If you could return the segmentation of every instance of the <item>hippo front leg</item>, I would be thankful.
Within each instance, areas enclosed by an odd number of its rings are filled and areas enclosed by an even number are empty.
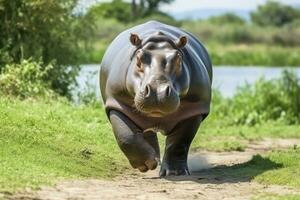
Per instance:
[[[177,175],[188,175],[190,174],[188,169],[187,162],[188,153],[190,145],[195,135],[202,120],[202,116],[196,116],[185,120],[176,125],[176,126],[167,137],[166,140],[165,154],[164,155],[162,164],[159,175],[162,177],[164,176]]]
[[[150,136],[148,134],[146,138],[144,138],[143,130],[142,132],[130,119],[120,112],[113,110],[110,113],[110,119],[115,137],[120,148],[128,159],[133,168],[138,168],[141,172],[145,172],[149,170],[152,170],[156,168],[158,163],[157,162],[159,155],[157,155],[157,150],[152,147],[152,144],[149,143]]]

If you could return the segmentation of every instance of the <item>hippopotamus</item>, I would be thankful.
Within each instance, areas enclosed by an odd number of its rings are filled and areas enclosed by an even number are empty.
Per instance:
[[[187,163],[187,158],[190,145],[201,123],[207,116],[210,110],[212,75],[212,65],[208,53],[202,44],[190,33],[173,26],[154,21],[149,22],[133,27],[120,33],[112,42],[107,49],[102,60],[99,74],[101,94],[107,116],[112,126],[113,133],[120,148],[128,159],[131,166],[142,172],[155,169],[160,164],[160,177],[175,175],[190,175]],[[165,150],[162,162],[160,162],[160,151],[157,136],[158,132],[166,136]]]

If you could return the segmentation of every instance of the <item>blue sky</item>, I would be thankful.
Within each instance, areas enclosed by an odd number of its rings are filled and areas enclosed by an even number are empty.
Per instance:
[[[174,0],[176,1],[171,4],[162,6],[161,8],[163,11],[172,12],[182,12],[190,10],[201,9],[228,9],[237,10],[242,9],[247,10],[251,10],[255,9],[258,5],[263,4],[268,0]],[[81,3],[83,7],[87,7],[92,4],[96,2],[108,2],[111,0],[82,0],[82,2]],[[292,5],[296,5],[294,4],[300,5],[300,0],[275,0],[282,3]]]

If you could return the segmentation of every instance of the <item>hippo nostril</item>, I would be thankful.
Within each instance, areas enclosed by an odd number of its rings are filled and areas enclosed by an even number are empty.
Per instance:
[[[146,98],[150,97],[151,93],[151,89],[149,85],[147,84],[145,88],[145,96]]]
[[[165,92],[166,96],[166,97],[170,97],[171,95],[171,87],[169,86],[167,86],[165,91],[166,93]]]

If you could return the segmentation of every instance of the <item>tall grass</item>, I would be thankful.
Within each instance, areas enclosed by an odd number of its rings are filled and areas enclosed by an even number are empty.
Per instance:
[[[224,45],[216,43],[207,43],[206,46],[210,54],[212,61],[213,65],[235,65],[254,66],[252,65],[261,66],[300,66],[300,48],[294,47],[270,46],[258,44],[253,44],[249,45],[243,44],[224,44]]]
[[[184,21],[182,27],[184,29],[191,32],[199,38],[206,42],[216,42],[224,44],[232,43],[237,44],[241,43],[246,44],[260,44],[271,45],[294,46],[300,46],[300,28],[297,24],[293,25],[287,25],[281,28],[271,27],[260,27],[249,23],[241,24],[228,23],[224,24],[215,24],[208,21]]]

